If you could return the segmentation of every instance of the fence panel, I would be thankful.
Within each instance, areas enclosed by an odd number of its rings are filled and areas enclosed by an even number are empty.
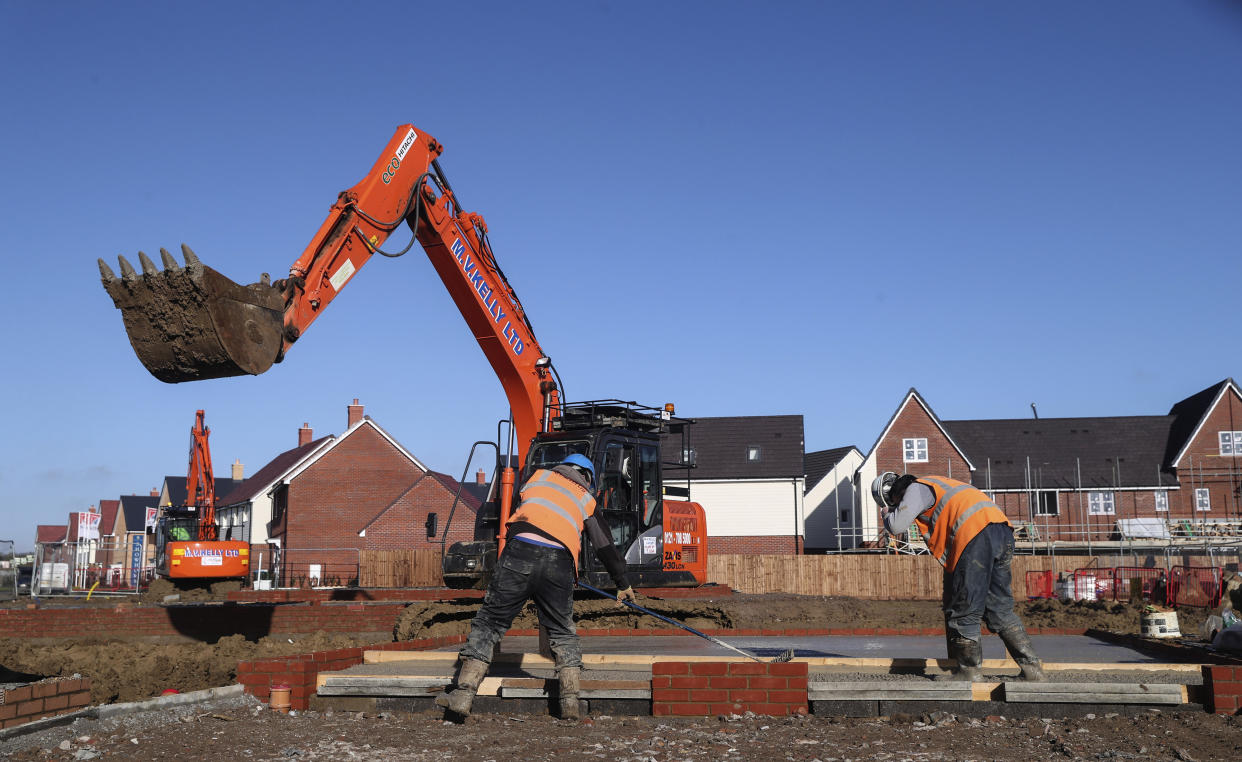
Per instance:
[[[1222,587],[1222,570],[1218,567],[1202,567],[1176,566],[1169,573],[1169,604],[1175,606],[1186,606],[1212,608],[1218,604],[1221,597]]]
[[[443,585],[443,581],[440,550],[427,549],[406,549],[402,550],[366,550],[361,552],[359,558],[359,584],[363,587],[387,588],[430,587]]]
[[[14,600],[17,596],[17,578],[18,574],[17,561],[14,551],[14,542],[0,540],[0,600]]]
[[[1143,567],[1121,566],[1114,569],[1114,589],[1113,600],[1120,601],[1127,601],[1131,598],[1132,580],[1140,580],[1139,594],[1142,600],[1151,603],[1164,604],[1163,582],[1167,577],[1167,573],[1164,569]]]
[[[1056,597],[1055,584],[1056,574],[1050,570],[1032,570],[1025,573],[1026,599],[1048,599]]]

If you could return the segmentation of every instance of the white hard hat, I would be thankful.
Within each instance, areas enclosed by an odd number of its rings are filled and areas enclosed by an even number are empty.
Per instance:
[[[889,507],[894,507],[889,501],[891,489],[898,476],[894,472],[886,471],[877,476],[873,481],[871,487],[871,492],[875,500],[880,506]]]

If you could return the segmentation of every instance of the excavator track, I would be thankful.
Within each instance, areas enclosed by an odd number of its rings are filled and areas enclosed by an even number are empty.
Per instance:
[[[281,292],[269,284],[265,273],[262,282],[242,286],[201,263],[192,250],[183,243],[184,268],[164,249],[159,250],[165,268],[160,271],[145,253],[139,252],[141,274],[122,256],[118,258],[122,276],[117,277],[102,259],[98,260],[103,285],[120,312],[133,349],[146,369],[159,380],[169,383],[262,373],[281,358],[284,302]]]

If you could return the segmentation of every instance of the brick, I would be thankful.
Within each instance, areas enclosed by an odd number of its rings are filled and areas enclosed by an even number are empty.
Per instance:
[[[737,662],[728,664],[730,675],[764,675],[768,674],[767,665],[759,663],[743,662]]]
[[[666,716],[671,715],[671,710],[672,704],[662,703],[654,703],[652,709],[653,716]]]
[[[652,664],[652,675],[684,675],[689,674],[689,664],[685,662],[656,662]]]
[[[713,688],[732,689],[744,689],[749,687],[749,680],[747,677],[717,676],[709,678],[709,686]]]
[[[706,689],[690,690],[689,702],[698,702],[715,703],[724,702],[729,700],[729,693],[727,690],[706,688]]]
[[[24,686],[19,688],[7,691],[5,694],[5,703],[15,705],[29,700],[34,696],[30,686]]]
[[[1242,695],[1242,682],[1213,682],[1212,689],[1214,695],[1219,696],[1237,696]]]
[[[745,689],[747,690],[729,690],[729,701],[746,703],[751,702],[766,702],[768,693],[766,691]]]
[[[16,716],[16,705],[8,704],[0,704],[0,720],[5,720]]]
[[[244,686],[263,685],[270,685],[270,673],[251,673],[249,674],[238,674],[237,682]]]
[[[683,702],[688,700],[689,696],[689,691],[685,690],[661,689],[652,689],[652,702]]]
[[[711,713],[709,705],[704,703],[678,703],[670,705],[670,713],[675,716],[706,716]]]
[[[783,677],[772,677],[756,676],[750,678],[750,686],[752,689],[775,690],[783,690],[787,688],[787,678]]]
[[[808,693],[804,690],[800,691],[796,690],[774,690],[768,692],[768,702],[773,703],[805,704],[808,700]]]
[[[54,695],[44,699],[44,709],[48,711],[52,711],[66,708],[68,705],[68,695]]]
[[[23,702],[17,705],[17,712],[18,716],[24,716],[29,717],[39,713],[43,710],[44,703],[42,699],[31,699],[33,700]]]
[[[769,674],[775,676],[806,676],[808,673],[808,664],[804,662],[788,662],[786,663],[772,663],[768,665]]]
[[[709,687],[709,677],[673,677],[671,687],[677,689],[704,689]]]
[[[759,715],[774,716],[788,716],[791,712],[791,707],[787,704],[757,703],[752,703],[747,705],[747,710]]]
[[[669,676],[665,676],[653,676],[651,680],[651,687],[653,690],[658,689],[670,688],[672,678]]]
[[[692,675],[719,676],[727,675],[728,667],[727,663],[721,662],[703,662],[691,664],[690,671]]]
[[[31,686],[32,690],[32,694],[34,698],[46,698],[57,694],[56,686],[54,681],[36,683]]]
[[[721,715],[722,714],[740,714],[742,705],[739,703],[720,703],[710,705],[711,714]]]
[[[56,688],[58,694],[67,694],[74,693],[82,689],[83,679],[72,679],[57,681]]]
[[[67,696],[68,702],[68,706],[72,708],[78,708],[90,705],[90,695],[89,691],[80,691],[78,692]]]

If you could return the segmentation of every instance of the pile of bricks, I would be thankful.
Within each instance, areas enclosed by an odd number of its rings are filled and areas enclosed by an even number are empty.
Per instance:
[[[652,713],[656,716],[700,716],[741,714],[749,711],[759,715],[782,716],[808,713],[808,665],[804,662],[775,663],[741,662],[689,662],[663,661],[652,664]]]
[[[39,719],[73,712],[89,705],[91,684],[89,678],[50,678],[16,688],[0,691],[0,728],[9,728]]]

